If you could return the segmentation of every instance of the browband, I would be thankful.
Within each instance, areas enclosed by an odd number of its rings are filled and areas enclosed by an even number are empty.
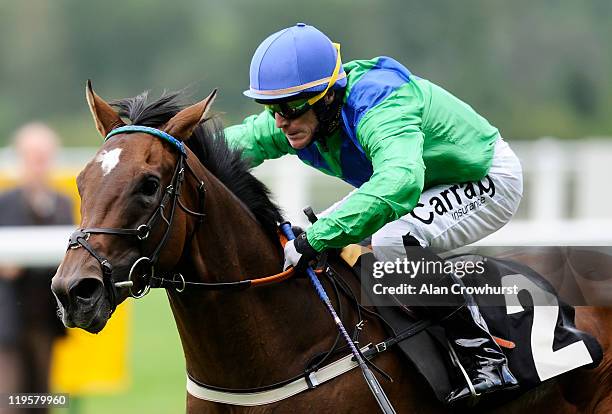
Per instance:
[[[176,148],[185,156],[187,155],[183,142],[175,138],[169,134],[165,132],[155,128],[145,126],[137,125],[127,125],[111,130],[106,136],[105,140],[107,140],[113,136],[118,134],[125,133],[130,133],[141,132],[149,134],[165,140],[170,143]]]

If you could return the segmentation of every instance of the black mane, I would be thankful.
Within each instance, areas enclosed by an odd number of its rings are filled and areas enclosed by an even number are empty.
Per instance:
[[[270,192],[266,186],[251,174],[248,162],[242,159],[240,150],[230,148],[225,140],[223,126],[220,120],[216,117],[212,117],[201,123],[195,130],[191,138],[185,142],[205,167],[215,176],[248,207],[262,226],[267,235],[278,244],[277,223],[284,221],[279,207],[270,198]],[[118,110],[120,115],[131,120],[132,124],[153,127],[158,127],[164,124],[187,105],[180,102],[185,98],[185,90],[176,92],[164,92],[160,98],[152,102],[148,103],[148,92],[144,92],[137,96],[111,102]]]

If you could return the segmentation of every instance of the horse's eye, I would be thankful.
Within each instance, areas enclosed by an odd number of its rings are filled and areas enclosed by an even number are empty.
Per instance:
[[[159,187],[159,182],[155,179],[150,178],[146,180],[145,180],[142,185],[140,191],[143,194],[147,196],[152,196],[156,194]]]

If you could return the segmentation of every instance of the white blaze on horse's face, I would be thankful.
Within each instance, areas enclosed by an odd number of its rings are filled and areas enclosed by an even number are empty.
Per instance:
[[[96,162],[101,162],[101,167],[103,171],[103,176],[105,176],[111,172],[115,168],[119,161],[119,157],[122,150],[121,148],[116,148],[110,151],[103,150],[96,158]]]

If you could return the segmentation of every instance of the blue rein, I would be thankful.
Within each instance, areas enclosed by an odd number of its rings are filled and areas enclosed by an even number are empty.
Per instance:
[[[114,129],[107,134],[105,141],[115,135],[123,133],[129,133],[142,132],[162,139],[172,144],[176,148],[180,151],[183,156],[187,156],[187,153],[185,149],[184,143],[175,138],[169,134],[165,132],[155,128],[145,126],[135,125],[127,125]]]

